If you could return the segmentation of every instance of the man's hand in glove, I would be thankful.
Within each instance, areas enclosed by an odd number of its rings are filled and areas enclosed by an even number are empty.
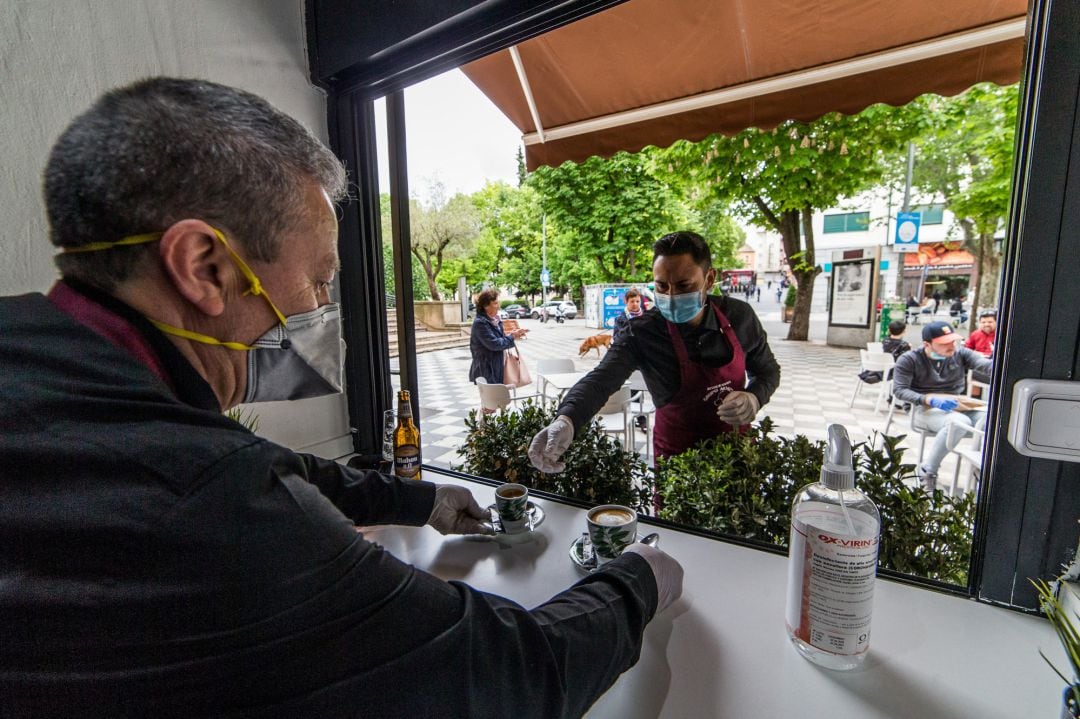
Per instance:
[[[491,534],[492,530],[490,524],[484,524],[482,520],[490,520],[490,514],[479,507],[469,490],[461,486],[447,484],[436,486],[434,506],[427,523],[442,534]]]
[[[929,397],[928,404],[933,408],[945,411],[953,411],[960,405],[954,397],[941,395]]]
[[[572,423],[566,416],[560,415],[549,425],[537,433],[531,441],[528,451],[529,458],[534,467],[545,473],[559,473],[565,469],[565,463],[558,461],[572,443],[574,436],[574,428]]]
[[[745,425],[753,421],[760,408],[759,401],[755,395],[745,391],[732,391],[724,399],[722,403],[717,409],[717,415],[719,419],[733,426]]]
[[[653,572],[657,587],[658,597],[657,613],[663,611],[681,596],[683,589],[683,581],[684,571],[681,565],[673,558],[661,550],[652,546],[640,543],[633,543],[625,548],[624,553],[635,553],[643,557],[648,563]]]

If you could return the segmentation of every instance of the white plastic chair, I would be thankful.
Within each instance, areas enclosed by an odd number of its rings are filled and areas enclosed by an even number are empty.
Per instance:
[[[918,452],[916,465],[921,465],[924,454],[926,439],[929,434],[913,426],[913,419],[915,412],[915,408],[911,407],[907,412],[908,416],[908,426],[909,432],[919,436]],[[886,419],[886,423],[882,434],[888,434],[889,429],[899,401],[894,397],[890,404]]]
[[[546,398],[547,394],[548,383],[544,376],[546,374],[552,374],[571,373],[576,371],[573,360],[566,358],[558,358],[556,359],[539,359],[537,362],[537,386],[540,394]]]
[[[882,377],[881,381],[868,386],[877,386],[877,395],[874,406],[874,411],[879,412],[882,401],[888,397],[891,386],[891,382],[887,379],[889,372],[895,364],[895,359],[891,354],[883,352],[873,353],[867,350],[859,350],[861,371],[871,371],[880,372]],[[857,382],[848,407],[853,406],[855,400],[860,393],[864,385],[868,384],[860,378],[856,377]]]
[[[884,352],[883,342],[867,342],[866,345],[868,351],[872,353],[879,353]]]
[[[622,434],[622,447],[628,451],[632,451],[633,447],[632,436],[632,422],[630,409],[631,397],[631,389],[627,386],[623,386],[610,396],[604,406],[600,409],[595,418],[599,423],[603,431],[610,434]]]
[[[969,472],[965,484],[965,492],[970,492],[974,490],[974,479],[981,473],[983,458],[982,448],[984,443],[985,431],[968,425],[956,424],[951,424],[948,429],[948,440],[951,445],[956,438],[956,433],[970,434],[971,442],[965,445],[966,438],[960,438],[950,452],[958,455],[950,492],[951,496],[955,497],[959,480],[961,466],[965,460],[970,464]]]
[[[974,371],[969,369],[966,375],[967,378],[965,396],[975,399],[980,399],[984,402],[988,400],[989,396],[990,385],[974,379]],[[980,396],[976,398],[973,393],[975,387],[981,388]]]
[[[518,395],[510,393],[512,389],[509,385],[488,383],[482,378],[477,378],[476,383],[479,392],[481,403],[481,408],[488,413],[507,408],[513,402],[541,396],[537,393]]]
[[[641,371],[636,369],[630,376],[627,382],[627,386],[631,391],[631,406],[632,422],[636,423],[637,417],[644,417],[646,426],[646,460],[652,456],[652,434],[654,417],[656,410]]]

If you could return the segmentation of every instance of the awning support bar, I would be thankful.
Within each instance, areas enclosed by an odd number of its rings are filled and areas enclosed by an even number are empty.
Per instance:
[[[865,56],[687,97],[589,119],[523,135],[524,145],[531,145],[589,133],[681,113],[752,98],[918,61],[1024,37],[1026,20],[1021,18]],[[540,127],[532,100],[515,47],[511,49],[535,123]]]
[[[537,108],[521,58],[516,46],[511,46],[509,49],[518,78],[527,102],[536,131],[528,136],[536,138],[531,144],[542,143],[545,141],[544,129],[539,117]]]

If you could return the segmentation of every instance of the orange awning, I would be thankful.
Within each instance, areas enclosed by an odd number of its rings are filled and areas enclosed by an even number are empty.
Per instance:
[[[811,120],[831,111],[855,113],[874,103],[904,104],[922,93],[956,94],[981,81],[1009,84],[1020,80],[1026,7],[1024,0],[895,0],[889,3],[852,0],[632,0],[626,3],[465,65],[463,71],[523,133],[528,168],[640,149],[647,145],[667,146],[678,139],[699,140],[715,132],[733,134],[749,127],[769,128],[786,119]]]
[[[969,252],[961,248],[962,242],[938,242],[920,244],[918,252],[904,253],[904,272],[909,273],[922,271],[924,267],[928,265],[928,273],[934,273],[947,270],[968,270],[974,268],[976,258]]]

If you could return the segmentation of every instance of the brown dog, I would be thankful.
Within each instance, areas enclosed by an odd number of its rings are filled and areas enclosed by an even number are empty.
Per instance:
[[[612,339],[612,335],[608,334],[598,334],[586,338],[579,347],[579,357],[584,357],[587,352],[591,349],[595,349],[600,357],[600,347],[602,346],[606,349],[610,348]]]

